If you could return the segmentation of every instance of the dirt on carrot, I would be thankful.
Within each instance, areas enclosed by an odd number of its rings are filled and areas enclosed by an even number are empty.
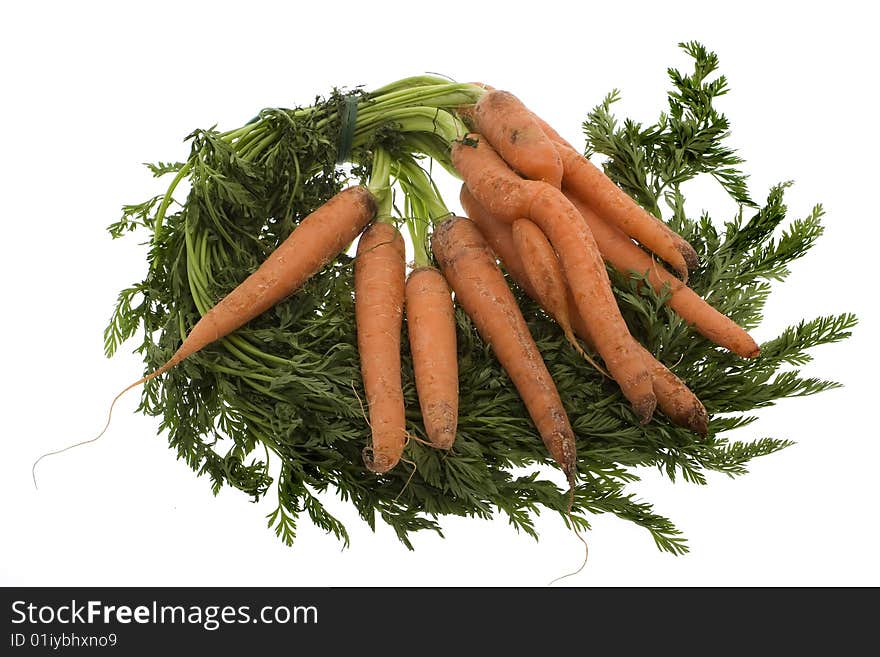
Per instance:
[[[545,182],[559,188],[563,178],[563,164],[557,149],[534,119],[532,113],[511,93],[500,90],[490,90],[476,104],[473,113],[476,132],[484,136],[495,149],[512,168],[527,178]]]

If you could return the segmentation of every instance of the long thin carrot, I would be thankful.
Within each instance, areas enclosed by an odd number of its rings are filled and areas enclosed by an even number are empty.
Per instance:
[[[573,331],[569,305],[570,292],[557,257],[550,242],[538,226],[528,219],[518,219],[511,226],[513,242],[530,284],[545,310],[561,327],[566,338],[576,351],[600,372],[605,372],[581,347],[576,338]]]
[[[631,403],[640,421],[649,422],[656,403],[650,376],[622,317],[612,291],[605,266],[592,235],[577,210],[560,191],[545,183],[520,179],[479,135],[469,135],[466,139],[452,146],[452,160],[474,197],[492,213],[510,222],[522,217],[529,218],[541,228],[557,253],[578,312],[589,325],[596,348],[609,371]]]
[[[355,264],[355,318],[361,370],[366,397],[372,436],[372,447],[364,450],[364,461],[369,469],[378,473],[387,472],[399,462],[406,440],[405,408],[402,389],[400,352],[405,286],[405,245],[400,232],[390,223],[376,222],[366,229],[358,242]]]
[[[454,442],[458,419],[458,360],[454,311],[449,287],[442,273],[433,267],[419,267],[409,274],[406,284],[406,319],[417,392],[427,437],[434,446],[443,449],[449,449]]]
[[[705,337],[743,357],[750,358],[758,355],[761,351],[753,338],[731,319],[718,311],[678,279],[670,274],[653,260],[650,255],[641,249],[621,230],[600,218],[579,196],[574,189],[565,188],[565,194],[576,207],[590,229],[605,260],[619,271],[646,274],[650,286],[659,292],[667,285],[671,293],[668,303],[670,307]]]
[[[475,131],[483,135],[510,166],[528,179],[543,181],[559,189],[563,176],[563,164],[555,145],[536,122],[531,112],[512,93],[493,89],[484,94],[476,104],[473,113]]]
[[[561,467],[573,489],[576,472],[576,449],[574,435],[554,382],[529,331],[524,319],[487,243],[473,222],[465,218],[453,217],[442,223],[432,235],[432,250],[447,280],[455,292],[457,301],[473,321],[484,340],[488,343],[514,384],[551,455]]]
[[[684,382],[673,373],[641,345],[636,343],[652,378],[652,384],[659,408],[674,424],[687,427],[701,435],[705,435],[708,427],[708,416],[704,406]],[[475,223],[510,276],[527,294],[552,315],[549,309],[550,304],[543,297],[543,293],[533,286],[527,274],[527,267],[515,245],[511,225],[499,220],[486,211],[469,192],[466,186],[462,185],[460,196],[461,203],[469,218]],[[591,349],[595,349],[586,324],[578,313],[569,291],[569,316],[575,335],[584,340]]]
[[[597,167],[566,143],[556,143],[564,167],[563,184],[591,206],[599,216],[618,227],[669,264],[686,280],[689,268],[695,268],[698,264],[698,256],[690,244],[661,221],[646,211],[614,183]]]
[[[107,431],[116,401],[128,391],[163,374],[206,346],[228,335],[293,293],[349,245],[375,215],[377,206],[372,193],[364,187],[354,186],[341,191],[312,213],[303,219],[287,239],[282,242],[253,273],[208,311],[192,328],[177,350],[166,363],[123,389],[112,401],[105,426],[96,437],[40,456],[34,464],[34,468],[45,457],[98,439]]]

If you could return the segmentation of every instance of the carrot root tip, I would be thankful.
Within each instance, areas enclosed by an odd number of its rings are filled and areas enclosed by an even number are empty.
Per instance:
[[[648,395],[633,403],[633,408],[638,418],[641,425],[645,425],[651,421],[656,405],[656,397],[652,395]]]
[[[389,454],[381,452],[375,453],[372,447],[365,447],[362,453],[364,462],[368,470],[377,474],[384,474],[396,466],[399,459]]]
[[[708,432],[708,415],[703,405],[699,402],[695,402],[688,423],[690,429],[702,437],[706,436]]]
[[[429,437],[431,443],[435,448],[448,451],[453,445],[455,440],[456,434],[453,429],[443,429],[445,430],[438,431]]]
[[[693,270],[699,266],[699,256],[691,245],[685,241],[683,241],[677,245],[678,250],[684,259],[688,269]]]

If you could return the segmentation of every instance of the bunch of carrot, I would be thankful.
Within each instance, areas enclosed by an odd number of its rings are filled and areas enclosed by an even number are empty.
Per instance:
[[[356,126],[355,137],[363,142],[381,125],[382,110],[411,127],[409,154],[373,148],[369,183],[346,188],[304,219],[255,272],[202,316],[169,361],[127,389],[158,376],[207,345],[226,336],[288,296],[358,239],[355,262],[355,318],[371,443],[364,446],[364,463],[376,473],[387,472],[400,462],[408,437],[401,379],[401,335],[405,315],[424,432],[433,447],[449,450],[454,444],[458,414],[458,370],[453,299],[471,319],[517,389],[547,449],[573,487],[577,470],[575,437],[564,404],[500,267],[557,322],[573,347],[619,386],[639,423],[650,423],[656,407],[675,423],[704,436],[708,428],[708,413],[687,386],[633,337],[618,307],[605,266],[642,276],[656,292],[668,291],[668,305],[705,337],[745,358],[757,356],[759,347],[744,330],[688,288],[688,272],[699,264],[693,247],[641,207],[512,94],[482,85],[453,85],[453,94],[429,78],[386,86],[383,98]],[[463,179],[460,200],[467,217],[452,216],[416,157],[425,153]],[[408,226],[415,252],[414,267],[407,277],[405,242],[392,214],[392,182],[403,189]],[[443,97],[450,104],[462,96],[479,100],[454,107],[407,107],[400,98],[409,85],[422,88],[420,100]],[[579,341],[603,361],[599,366]]]
[[[518,390],[548,450],[573,485],[576,472],[576,449],[573,431],[558,392],[497,262],[562,328],[572,345],[588,358],[577,341],[576,335],[601,356],[607,369],[633,407],[639,422],[648,423],[656,406],[674,422],[705,435],[709,419],[702,404],[685,384],[632,337],[614,298],[605,262],[622,272],[645,273],[655,291],[670,290],[669,305],[706,337],[744,357],[754,357],[760,349],[746,332],[691,291],[686,284],[688,272],[699,264],[693,247],[638,205],[510,93],[490,89],[474,106],[459,109],[476,130],[451,145],[451,161],[464,182],[460,200],[469,218],[451,216],[436,227],[430,241],[440,272],[421,261],[407,283],[405,297],[416,382],[427,434],[434,446],[448,449],[454,440],[457,396],[454,320],[447,285],[497,357]],[[371,229],[359,241],[356,286],[359,344],[373,436],[371,467],[379,473],[393,467],[402,454],[406,434],[399,373],[398,338],[402,319],[404,260],[399,234],[387,228],[381,238]],[[664,260],[683,280],[672,275],[644,249]],[[376,288],[384,288],[382,309],[375,308]]]

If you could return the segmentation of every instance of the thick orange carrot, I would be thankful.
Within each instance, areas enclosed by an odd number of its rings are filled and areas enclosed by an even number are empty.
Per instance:
[[[660,410],[675,424],[687,427],[701,435],[705,435],[707,431],[708,416],[702,403],[684,383],[639,343],[639,350],[652,378],[652,385]],[[549,305],[531,282],[527,274],[527,267],[515,245],[511,225],[495,218],[478,203],[463,184],[460,195],[461,203],[467,214],[484,236],[512,279],[532,298],[550,314]],[[579,315],[569,290],[568,302],[569,315],[574,333],[595,350],[587,325]]]
[[[452,160],[476,200],[493,214],[509,221],[525,216],[537,224],[550,241],[559,258],[567,282],[579,314],[590,325],[592,338],[609,371],[631,403],[640,421],[649,422],[656,403],[649,374],[621,315],[612,291],[605,266],[594,239],[578,211],[560,191],[545,183],[519,180],[494,150],[477,135],[470,135],[465,140],[452,146]],[[524,211],[513,214],[511,208]]]
[[[400,460],[406,440],[405,411],[401,378],[400,344],[405,290],[405,248],[402,236],[393,225],[386,223],[375,223],[364,231],[358,242],[355,264],[355,319],[357,330],[358,349],[372,435],[372,446],[364,451],[364,460],[369,469],[378,473],[388,472]]]
[[[688,269],[698,266],[697,254],[687,241],[673,231],[664,223],[646,211],[616,185],[597,167],[568,145],[557,142],[557,149],[563,161],[564,170],[563,183],[587,203],[602,218],[615,225],[673,267],[686,281]]]
[[[573,488],[576,471],[576,449],[574,435],[555,385],[508,286],[487,243],[473,222],[465,218],[453,217],[442,223],[432,235],[432,250],[447,280],[455,292],[457,301],[473,321],[484,340],[488,343],[515,386],[551,455],[561,467]]]
[[[543,181],[559,189],[563,176],[563,165],[559,153],[554,144],[533,118],[532,114],[514,95],[502,90],[491,90],[484,94],[476,104],[473,113],[476,132],[482,134],[510,166],[528,179]]]
[[[602,255],[609,264],[619,271],[646,274],[649,284],[659,292],[667,285],[672,294],[668,302],[670,307],[705,337],[743,357],[748,358],[758,356],[760,349],[752,337],[734,322],[709,304],[681,281],[670,274],[641,249],[621,230],[600,218],[579,196],[574,189],[565,188],[565,193],[581,214],[596,240]]]
[[[432,267],[420,267],[410,272],[406,284],[406,320],[412,356],[416,387],[427,437],[434,446],[443,449],[450,449],[456,436],[459,392],[458,385],[458,358],[456,344],[456,331],[453,304],[448,284],[440,271]]]

